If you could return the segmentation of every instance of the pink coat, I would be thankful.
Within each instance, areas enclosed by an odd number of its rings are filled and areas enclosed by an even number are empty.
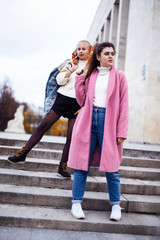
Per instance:
[[[110,71],[107,90],[107,98],[105,120],[104,133],[102,151],[101,156],[98,144],[95,151],[93,157],[91,166],[99,166],[99,171],[109,172],[113,172],[118,171],[121,162],[123,149],[123,144],[117,145],[116,140],[118,138],[127,138],[128,122],[128,87],[125,75],[122,71],[118,70],[113,66]],[[87,80],[85,86],[83,85],[84,81],[84,76],[77,76],[75,86],[77,102],[83,107],[78,116],[76,120],[73,128],[72,139],[69,153],[68,166],[71,168],[81,170],[88,171],[88,167],[90,148],[91,128],[92,120],[93,102],[95,87],[98,72],[96,69]]]

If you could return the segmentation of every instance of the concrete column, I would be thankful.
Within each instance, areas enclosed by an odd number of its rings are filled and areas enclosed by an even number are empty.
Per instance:
[[[119,6],[118,23],[116,41],[116,51],[117,51],[115,63],[116,67],[117,67],[122,70],[124,70],[125,66],[125,60],[126,50],[127,34],[128,28],[128,24],[129,8],[130,0],[120,0]]]
[[[116,47],[117,34],[118,20],[119,4],[114,4],[111,12],[111,21],[110,28],[109,37],[109,41],[112,42]]]
[[[106,20],[105,22],[104,29],[103,41],[109,41],[109,37],[110,27],[110,15],[109,15]]]
[[[96,43],[99,43],[99,34],[96,39]]]
[[[100,42],[103,42],[104,34],[104,24],[103,26],[100,33]]]

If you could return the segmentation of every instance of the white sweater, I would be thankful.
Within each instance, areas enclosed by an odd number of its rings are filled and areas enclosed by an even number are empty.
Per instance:
[[[85,61],[79,60],[78,64],[78,68],[71,74],[69,78],[65,78],[65,71],[60,72],[57,76],[56,78],[57,82],[60,86],[57,92],[58,92],[63,95],[73,98],[76,98],[75,93],[75,80],[76,72],[80,70],[84,69],[85,65],[86,65],[87,61]]]
[[[109,75],[111,67],[97,67],[98,69],[98,74],[95,87],[95,90],[93,104],[94,106],[106,108],[107,94],[107,90]]]

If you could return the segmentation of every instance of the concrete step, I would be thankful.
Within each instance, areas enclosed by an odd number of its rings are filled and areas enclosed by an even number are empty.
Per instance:
[[[5,184],[0,184],[0,193],[1,197],[0,199],[0,203],[9,204],[18,204],[29,205],[40,206],[49,207],[60,208],[69,209],[71,208],[72,196],[72,190],[58,189],[57,188],[53,189],[48,188],[24,186],[17,186]],[[86,210],[110,211],[111,207],[109,201],[109,197],[108,193],[100,192],[98,194],[95,192],[86,191],[84,196],[83,203],[83,208]],[[123,211],[128,212],[128,203],[126,199],[122,196],[121,197],[121,206],[123,209]]]
[[[122,157],[122,161],[121,165],[128,166],[139,167],[154,168],[160,168],[160,158],[158,159],[145,158],[141,157],[129,157],[124,156]]]
[[[140,157],[142,157],[154,159],[159,159],[160,157],[160,146],[157,147],[157,150],[151,149],[153,148],[149,149],[142,149],[140,148],[144,146],[138,146],[140,147],[136,149],[132,148],[128,147],[130,148],[125,147],[125,146],[124,144],[123,155],[124,156]]]
[[[50,142],[42,140],[34,147],[37,148],[50,149],[63,150],[64,144],[65,143],[62,143],[66,141],[61,142]],[[11,146],[18,147],[19,149],[25,146],[26,142],[26,140],[16,139],[18,140],[14,139],[10,139],[0,138],[0,145],[5,146],[9,146],[7,147]]]
[[[24,164],[12,164],[8,161],[7,160],[8,156],[0,156],[0,167],[3,168],[16,169],[36,171],[42,171],[57,172],[57,171],[59,164],[59,160],[40,159],[32,158],[27,158]],[[120,177],[133,178],[137,179],[136,178],[144,180],[156,180],[156,181],[160,180],[160,169],[152,168],[148,168],[125,166],[121,165],[123,166],[120,166],[119,174],[120,172]],[[104,172],[100,172],[98,168],[90,168],[89,176],[104,176]],[[74,171],[74,170],[68,168],[68,170],[72,175]]]
[[[59,159],[60,161],[62,154],[62,150],[50,149],[45,149],[45,150],[41,148],[33,148],[32,151],[29,152],[27,156],[28,157],[38,158],[51,159]],[[11,147],[5,146],[0,146],[0,155],[3,156],[11,156],[16,154],[19,149],[20,148],[18,148],[14,146],[9,146]]]
[[[24,147],[24,146],[29,139],[31,135],[32,134],[26,134],[12,133],[0,132],[0,145],[9,146],[16,146],[22,148],[20,147]],[[38,146],[41,148],[50,148],[52,149],[54,144],[55,149],[63,149],[63,147],[66,141],[66,137],[54,136],[44,135],[41,140],[36,146]]]
[[[86,219],[82,220],[77,220],[72,217],[69,209],[60,209],[37,207],[8,205],[6,204],[0,204],[0,226],[17,226],[31,228],[43,228],[65,230],[85,231],[96,232],[118,233],[125,234],[150,235],[160,236],[160,216],[141,214],[127,213],[123,213],[121,221],[117,222],[110,221],[109,218],[110,212],[102,211],[85,211]]]
[[[124,149],[123,154],[124,156],[141,157],[156,159],[159,159],[160,157],[160,145],[140,144],[131,143],[125,142],[124,145]],[[9,146],[16,146],[19,148],[23,147],[31,135],[29,134],[17,134],[0,132],[0,145]],[[40,142],[36,145],[36,147],[41,148],[53,149],[53,148],[62,150],[66,139],[65,137],[48,136],[44,135]]]
[[[145,180],[151,180],[160,181],[160,169],[150,168],[144,168],[134,167],[124,166],[120,166],[120,168],[119,172],[121,177],[131,178]]]
[[[63,240],[83,240],[81,239],[90,240],[159,240],[159,236],[151,236],[124,234],[107,233],[97,232],[88,232],[61,230],[50,229],[40,228],[33,228],[13,227],[6,227],[4,226],[0,227],[0,239],[3,240],[16,240],[18,235],[18,240]]]
[[[0,184],[0,193],[1,197],[0,199],[0,203],[7,204],[18,204],[38,206],[71,209],[72,192],[71,190],[57,189],[58,188],[52,189],[39,187],[17,186],[6,184]],[[121,206],[125,212],[140,213],[160,214],[160,196],[141,195],[125,194],[121,194]],[[108,193],[100,192],[97,193],[95,192],[86,191],[84,197],[82,205],[84,210],[111,211],[111,206],[110,206]]]
[[[139,167],[145,167],[156,168],[160,168],[160,155],[159,158],[155,159],[140,157],[135,157],[123,156],[122,159],[122,164],[120,165]],[[27,156],[27,158],[38,158],[43,159],[41,158],[48,159],[55,159],[60,160],[62,155],[62,150],[51,149],[37,148],[33,148],[29,153]],[[2,146],[1,144],[0,149],[0,155],[3,156],[11,156],[17,153],[17,152],[20,148],[13,146]]]
[[[73,175],[72,176],[72,180],[68,181],[61,178],[57,176],[57,173],[33,171],[26,171],[22,170],[10,169],[0,168],[0,183],[3,184],[11,184],[29,186],[35,186],[53,188],[67,189],[71,189],[72,185]],[[160,182],[158,181],[149,181],[136,179],[126,178],[121,178],[121,193],[134,194],[156,195],[160,195]],[[87,180],[86,189],[88,191],[105,192],[107,191],[106,178],[104,177],[100,177],[88,176]]]
[[[128,202],[128,212],[133,213],[145,213],[160,214],[160,196],[145,195],[129,194],[124,194],[122,195]]]

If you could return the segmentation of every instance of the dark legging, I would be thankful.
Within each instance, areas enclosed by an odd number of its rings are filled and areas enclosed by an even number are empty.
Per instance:
[[[25,146],[29,151],[40,141],[46,131],[62,116],[58,114],[55,111],[51,110],[44,118],[40,124],[36,129],[30,138],[27,142]],[[68,158],[69,149],[71,140],[72,131],[75,120],[76,119],[69,119],[68,122],[67,138],[64,147],[61,161],[66,162],[67,162]]]

